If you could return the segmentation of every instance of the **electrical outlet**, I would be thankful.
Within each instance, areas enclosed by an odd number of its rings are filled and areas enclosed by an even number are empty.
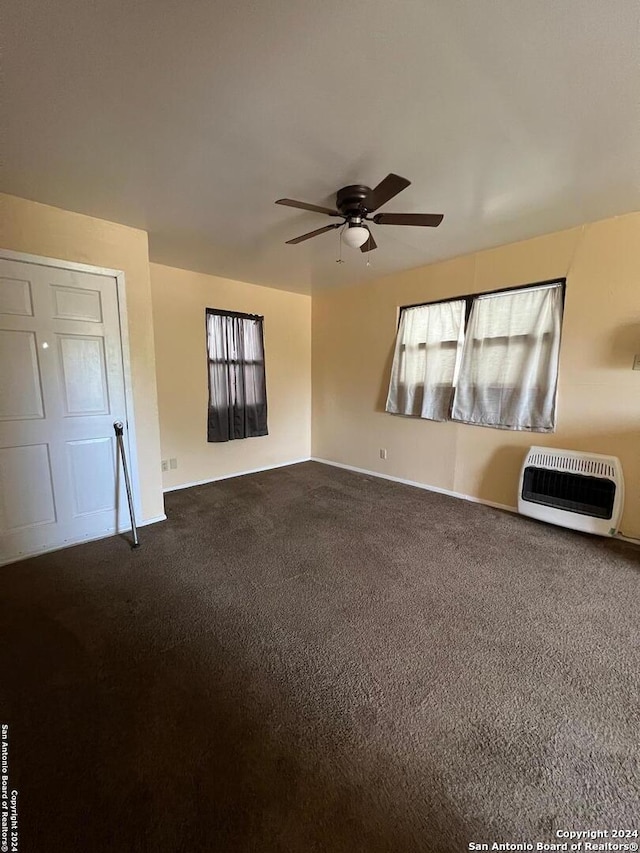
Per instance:
[[[635,355],[634,358],[633,366],[633,370],[640,370],[640,355]]]
[[[172,457],[169,461],[169,465],[170,469],[177,469],[178,465],[177,464],[177,459]]]
[[[383,448],[381,448],[379,452],[380,458],[380,459],[385,460],[387,459],[387,450]]]
[[[161,468],[162,472],[167,472],[169,469],[169,465],[167,460],[162,460],[161,464]]]

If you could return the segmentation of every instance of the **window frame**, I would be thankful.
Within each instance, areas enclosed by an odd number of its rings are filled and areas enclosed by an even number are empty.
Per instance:
[[[227,365],[242,364],[256,365],[260,364],[265,365],[264,341],[264,315],[250,314],[248,313],[205,307],[205,331],[207,347],[207,358],[208,364],[223,364]],[[214,315],[226,317],[233,317],[245,320],[262,321],[262,332],[263,340],[262,342],[263,356],[262,360],[216,359],[212,359],[209,354],[209,315]],[[211,405],[211,390],[209,386],[209,405]]]
[[[554,286],[560,286],[561,294],[561,316],[560,337],[561,341],[565,304],[567,277],[563,276],[525,284],[500,288],[424,302],[415,303],[399,306],[396,332],[398,336],[403,311],[418,308],[454,302],[465,301],[465,312],[462,330],[462,339],[465,343],[474,302],[478,299],[500,295],[516,293],[522,291]],[[451,417],[451,409],[446,420],[447,423],[466,423]],[[486,424],[492,428],[507,429],[512,429],[512,427]],[[454,393],[457,386],[455,374],[452,386]],[[530,335],[519,335],[515,337],[526,338]]]
[[[211,365],[222,365],[228,372],[235,367],[243,368],[248,367],[260,367],[264,392],[264,400],[263,404],[265,416],[264,431],[254,435],[232,436],[219,441],[240,440],[248,438],[268,435],[267,414],[268,405],[267,401],[266,356],[264,338],[264,315],[214,308],[205,306],[205,334],[208,396],[207,408],[208,412],[208,442],[216,443],[220,439],[213,439],[209,437],[211,428],[210,423],[211,411],[217,408],[213,399],[213,392],[211,378]],[[227,318],[234,318],[244,321],[259,322],[262,359],[223,358],[219,359],[211,358],[210,351],[210,344],[209,321],[210,316],[217,316]],[[247,403],[245,398],[243,408],[246,412],[252,405],[257,411],[258,404]],[[234,407],[235,403],[230,400],[228,409],[230,410]]]
[[[541,281],[520,285],[501,288],[440,299],[399,306],[397,328],[399,329],[402,311],[410,309],[451,302],[462,301],[466,303],[464,323],[464,332],[466,333],[474,300],[479,298],[509,293],[515,293],[522,290],[561,284],[563,319],[564,315],[567,277],[558,277]]]

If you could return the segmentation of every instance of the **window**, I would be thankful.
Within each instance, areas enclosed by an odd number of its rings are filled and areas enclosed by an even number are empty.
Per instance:
[[[220,442],[268,434],[263,332],[263,317],[206,308],[206,319],[209,395],[207,432],[209,442]]]
[[[401,312],[386,411],[437,420],[451,420],[502,428],[545,432],[554,430],[558,363],[565,280],[403,308]]]
[[[464,299],[419,306],[402,310],[393,364],[391,381],[386,409],[390,412],[442,421],[449,419],[453,397],[453,392],[463,341],[466,304]]]

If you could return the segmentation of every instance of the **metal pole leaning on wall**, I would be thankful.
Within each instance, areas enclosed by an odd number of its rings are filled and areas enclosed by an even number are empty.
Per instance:
[[[131,548],[140,548],[137,529],[130,481],[123,439],[123,423],[118,421],[114,423],[114,428],[120,456],[122,463],[126,489],[131,524],[132,538]]]

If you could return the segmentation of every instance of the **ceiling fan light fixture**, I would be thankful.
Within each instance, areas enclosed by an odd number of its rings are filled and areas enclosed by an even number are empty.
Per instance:
[[[359,248],[365,244],[369,238],[369,232],[367,228],[362,226],[363,225],[349,223],[347,229],[344,230],[342,237],[345,243],[350,247],[355,249]]]

